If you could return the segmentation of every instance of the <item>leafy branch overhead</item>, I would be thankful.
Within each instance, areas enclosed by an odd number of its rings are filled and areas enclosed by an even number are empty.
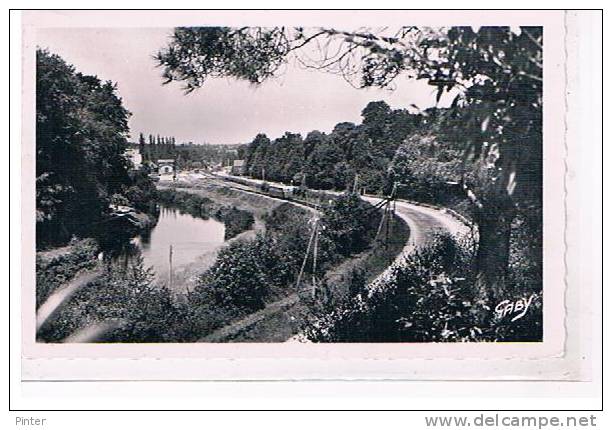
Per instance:
[[[480,240],[477,266],[482,270],[482,284],[497,292],[501,291],[508,264],[508,248],[510,228],[518,209],[528,206],[541,207],[542,173],[542,132],[543,32],[541,27],[467,27],[431,28],[403,27],[393,30],[386,28],[361,28],[350,32],[332,28],[246,27],[241,28],[215,27],[176,28],[169,42],[156,56],[166,82],[179,81],[187,93],[203,86],[208,78],[231,77],[257,85],[283,72],[283,68],[289,64],[338,74],[355,87],[389,87],[401,74],[413,80],[424,80],[434,88],[437,105],[447,92],[453,100],[448,109],[434,120],[436,127],[430,127],[425,133],[444,134],[445,138],[462,145],[460,187],[477,206],[476,220],[480,229]]]
[[[532,163],[532,156],[524,152],[526,145],[537,152],[537,145],[532,145],[524,138],[541,134],[543,35],[541,27],[512,28],[508,27],[456,27],[435,29],[411,27],[402,27],[394,31],[387,28],[364,28],[353,31],[344,31],[331,28],[247,27],[240,28],[218,27],[176,28],[167,46],[160,50],[156,57],[166,83],[177,81],[182,83],[186,92],[191,92],[203,86],[208,78],[230,77],[247,81],[256,85],[281,74],[288,63],[338,74],[355,87],[389,87],[401,73],[412,79],[424,80],[435,88],[437,102],[446,91],[454,95],[452,106],[458,108],[449,115],[447,126],[461,134],[466,142],[466,158],[480,158],[502,168],[503,172],[492,173],[496,186],[512,196],[522,178],[529,182],[540,172],[529,167],[517,176],[517,167]]]

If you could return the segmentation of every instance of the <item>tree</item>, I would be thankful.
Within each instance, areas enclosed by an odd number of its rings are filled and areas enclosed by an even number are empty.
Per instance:
[[[242,308],[250,312],[264,308],[266,299],[270,288],[270,282],[269,275],[274,264],[275,259],[271,257],[273,252],[271,245],[264,237],[259,236],[253,241],[236,241],[220,251],[215,263],[202,279],[199,288],[210,290],[214,295],[216,302],[221,306]]]
[[[441,48],[444,54],[440,63],[429,69],[429,81],[438,87],[438,93],[458,87],[462,88],[454,103],[462,109],[453,109],[442,121],[450,134],[460,135],[466,142],[466,160],[471,163],[464,174],[463,185],[470,193],[477,209],[476,221],[479,227],[479,244],[477,256],[478,286],[484,299],[499,299],[504,295],[508,264],[511,226],[518,209],[533,205],[541,207],[542,191],[542,46],[543,36],[541,27],[524,27],[517,29],[502,27],[482,27],[477,32],[467,26],[449,29]]]
[[[232,77],[258,84],[277,73],[293,57],[308,67],[338,73],[357,87],[387,87],[402,73],[414,79],[423,79],[436,88],[438,102],[444,92],[454,91],[457,95],[450,111],[443,120],[465,146],[466,160],[462,184],[469,190],[478,209],[479,245],[477,260],[477,284],[484,302],[500,298],[504,294],[507,269],[510,229],[517,207],[530,201],[541,202],[542,166],[541,114],[542,110],[542,27],[497,27],[433,29],[402,27],[392,34],[387,31],[371,31],[367,29],[351,32],[327,28],[312,29],[279,27],[269,28],[248,28],[193,27],[176,29],[167,47],[159,51],[156,57],[166,82],[181,81],[188,93],[204,85],[207,78]],[[319,46],[319,58],[299,54],[306,45]],[[375,136],[379,125],[375,122],[372,132]]]
[[[252,152],[249,152],[247,167],[247,171],[253,176],[257,178],[262,178],[262,173],[266,166],[266,159],[268,148],[270,147],[271,143],[270,139],[264,134],[258,134],[248,148],[252,148]]]
[[[111,196],[122,193],[124,187],[131,182],[128,173],[129,162],[124,155],[127,146],[128,120],[129,112],[124,108],[112,82],[103,82],[94,76],[82,75],[56,55],[44,50],[37,50],[36,109],[37,245],[64,243],[73,235],[89,237],[108,211]]]
[[[333,204],[325,208],[322,220],[324,235],[329,238],[336,248],[339,254],[346,256],[361,252],[366,248],[374,234],[371,230],[372,226],[376,221],[373,213],[368,213],[368,206],[361,200],[357,194],[349,193],[345,193],[333,200]]]
[[[416,133],[403,142],[397,150],[388,171],[388,179],[390,183],[398,182],[400,186],[400,195],[409,199],[434,204],[440,204],[452,191],[448,183],[457,183],[461,178],[461,151],[450,148],[445,144],[441,143],[435,135],[422,133]]]
[[[326,189],[344,189],[347,183],[348,177],[350,174],[338,167],[338,164],[344,163],[344,155],[340,147],[336,146],[329,139],[325,139],[313,149],[305,167],[306,181],[306,185],[313,188]]]
[[[148,161],[148,158],[146,152],[146,144],[145,139],[143,133],[140,133],[139,136],[139,152],[141,155],[144,161]]]

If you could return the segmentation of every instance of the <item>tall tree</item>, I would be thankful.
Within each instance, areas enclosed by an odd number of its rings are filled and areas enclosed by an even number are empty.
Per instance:
[[[108,210],[111,197],[130,184],[128,172],[129,163],[124,154],[127,147],[128,120],[129,112],[124,108],[113,83],[100,81],[97,77],[79,74],[58,56],[43,50],[37,50],[36,105],[37,244],[65,242],[72,235],[90,235]]]
[[[148,158],[146,152],[146,143],[145,138],[143,133],[139,133],[139,152],[141,155],[144,161],[148,161]]]
[[[457,95],[447,118],[449,128],[456,131],[459,139],[465,143],[466,162],[464,180],[479,209],[478,287],[484,302],[504,296],[511,222],[515,216],[516,206],[531,200],[541,200],[542,147],[541,128],[542,94],[542,50],[543,36],[541,27],[482,27],[477,30],[467,27],[454,27],[447,29],[422,29],[415,27],[402,27],[392,34],[387,30],[340,31],[332,28],[309,29],[280,27],[254,28],[189,27],[176,29],[168,45],[159,52],[156,57],[166,82],[181,81],[187,93],[201,87],[209,77],[232,77],[258,84],[279,72],[293,56],[312,68],[338,73],[359,87],[386,87],[402,72],[415,79],[423,79],[436,88],[438,102],[445,92],[454,91]],[[313,59],[311,45],[319,48],[320,56]]]

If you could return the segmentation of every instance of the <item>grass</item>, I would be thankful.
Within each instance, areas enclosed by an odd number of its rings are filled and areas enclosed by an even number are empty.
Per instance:
[[[367,284],[385,270],[388,266],[402,251],[409,237],[409,228],[401,218],[395,217],[390,226],[388,243],[381,240],[373,241],[368,248],[362,252],[344,259],[338,264],[332,266],[323,276],[322,286],[334,286],[331,288],[327,288],[325,301],[341,302],[346,300],[358,290],[363,290]],[[307,298],[298,302],[280,312],[274,313],[226,338],[226,341],[235,342],[283,342],[300,332],[301,327],[311,318],[312,305]]]
[[[101,324],[109,319],[118,319],[125,322],[122,328],[107,335],[102,341],[127,342],[193,342],[218,328],[249,315],[252,310],[243,310],[230,306],[221,307],[213,301],[206,300],[194,308],[190,295],[172,296],[165,288],[153,286],[149,275],[141,267],[133,266],[123,268],[108,266],[106,275],[75,296],[53,324],[40,338],[45,341],[54,342],[60,341],[75,331],[91,324]],[[261,273],[272,286],[264,300],[264,307],[294,293],[295,275],[302,261],[310,227],[307,222],[311,215],[309,210],[283,202],[218,186],[207,186],[194,188],[172,187],[197,207],[215,200],[215,207],[223,205],[242,210],[251,210],[255,219],[255,227],[273,234],[263,248],[246,245],[255,239],[237,238],[237,242],[243,242],[247,253],[255,251],[253,263],[242,261],[246,268],[253,268],[254,261],[265,266]],[[382,241],[371,242],[362,252],[348,256],[338,254],[338,250],[329,238],[321,243],[320,251],[323,285],[336,285],[334,294],[346,295],[352,294],[357,280],[363,284],[384,270],[388,264],[402,249],[408,237],[408,228],[400,219],[390,225],[390,239],[386,246]],[[298,332],[310,307],[307,298],[271,314],[253,324],[244,326],[223,341],[247,342],[252,341],[279,342],[286,340]],[[234,285],[236,265],[231,265],[231,272],[227,272],[228,285]],[[247,276],[244,285],[248,294],[253,286],[253,280]],[[66,259],[72,254],[64,250],[54,257]],[[266,260],[260,251],[270,252]],[[377,224],[376,218],[369,223]],[[359,270],[359,276],[354,275]]]
[[[95,240],[91,239],[76,241],[72,241],[70,245],[48,251],[38,252],[36,256],[36,304],[37,308],[58,288],[72,279],[80,272],[93,268],[97,262],[97,255],[99,248]]]
[[[356,271],[359,271],[359,276],[363,281],[361,287],[363,287],[386,269],[402,251],[409,238],[410,232],[407,224],[399,217],[394,215],[393,221],[390,225],[389,234],[389,240],[385,242],[384,237],[375,241],[364,251],[348,259],[331,270],[326,273],[325,278],[327,283],[334,286],[333,290],[335,295],[346,295],[350,294],[350,289],[357,287],[351,284],[355,281]]]

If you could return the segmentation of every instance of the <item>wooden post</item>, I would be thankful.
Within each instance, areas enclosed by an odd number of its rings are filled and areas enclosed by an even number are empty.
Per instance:
[[[170,290],[174,289],[173,288],[173,247],[171,244],[169,247],[169,265],[170,269],[169,274],[169,278]]]
[[[390,200],[386,207],[387,212],[386,227],[385,225],[386,230],[385,235],[385,248],[387,251],[388,247],[390,229],[390,223],[392,218],[391,207],[391,202]]]
[[[308,243],[306,252],[298,276],[296,283],[296,292],[300,293],[299,292],[299,289],[302,275],[306,266],[307,260],[315,235],[317,227],[318,222],[318,218],[315,218],[314,221],[313,231],[312,232]]]
[[[317,268],[318,246],[318,234],[319,236],[318,227],[318,221],[314,227],[314,242],[313,253],[312,286],[312,298],[315,299],[316,297],[316,272]]]

